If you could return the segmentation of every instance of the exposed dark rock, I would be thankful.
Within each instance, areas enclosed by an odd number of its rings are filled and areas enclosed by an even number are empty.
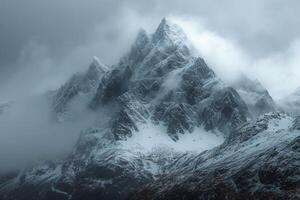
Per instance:
[[[112,132],[115,136],[117,140],[123,140],[127,138],[128,137],[132,136],[132,131],[139,131],[136,124],[139,123],[143,123],[147,122],[145,120],[149,117],[149,113],[147,109],[137,100],[135,98],[133,95],[127,92],[118,98],[119,103],[120,107],[120,111],[117,114],[116,119],[113,120],[112,128]]]
[[[117,68],[112,70],[110,73],[103,77],[99,85],[95,96],[91,104],[91,108],[96,108],[101,104],[105,104],[116,99],[116,98],[124,93],[128,90],[129,82],[130,79],[132,75],[132,71],[131,70],[128,66],[122,69]]]

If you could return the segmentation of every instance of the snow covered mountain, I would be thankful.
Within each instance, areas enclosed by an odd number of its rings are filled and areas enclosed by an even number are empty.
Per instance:
[[[299,198],[299,137],[299,121],[284,114],[276,113],[263,114],[273,110],[273,99],[258,84],[240,85],[237,90],[229,86],[217,77],[212,69],[208,67],[203,59],[197,56],[182,29],[164,18],[154,34],[147,34],[145,30],[140,31],[130,51],[116,65],[107,67],[96,58],[85,73],[75,75],[60,88],[52,94],[53,110],[61,121],[65,120],[72,107],[72,102],[78,99],[84,99],[85,105],[91,112],[99,113],[92,127],[83,131],[71,155],[65,160],[51,161],[17,172],[13,172],[0,177],[0,199],[7,200],[16,199],[20,200],[37,199],[45,200],[62,199],[81,200],[108,199],[196,199],[262,199],[268,195],[272,199]],[[254,103],[244,96],[242,91],[256,95]],[[253,119],[252,114],[260,117]]]

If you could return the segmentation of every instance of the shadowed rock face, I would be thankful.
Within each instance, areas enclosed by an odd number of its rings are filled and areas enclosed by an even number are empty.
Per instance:
[[[282,114],[269,114],[252,121],[247,121],[251,115],[247,105],[236,90],[222,82],[208,66],[203,59],[195,56],[184,32],[177,26],[164,18],[154,34],[148,35],[144,30],[140,32],[129,53],[122,58],[119,63],[111,67],[105,67],[97,58],[86,73],[75,75],[54,94],[54,112],[59,113],[67,113],[72,101],[83,96],[88,100],[86,107],[96,113],[104,113],[101,119],[94,119],[98,122],[92,127],[83,131],[71,155],[66,159],[39,165],[0,179],[0,199],[8,200],[39,199],[43,200],[62,199],[80,200],[109,199],[170,199],[221,199],[225,196],[230,199],[246,197],[254,188],[254,184],[260,182],[259,176],[267,184],[271,175],[262,170],[274,165],[279,166],[276,162],[283,158],[278,156],[288,152],[290,156],[287,160],[293,166],[298,163],[292,158],[298,155],[294,152],[297,147],[296,143],[293,143],[294,148],[288,150],[286,144],[292,144],[298,133],[296,128],[292,129],[283,124],[291,124],[292,119]],[[222,145],[203,152],[189,152],[158,146],[154,149],[145,151],[143,146],[137,146],[131,142],[133,137],[143,133],[150,126],[161,127],[160,132],[174,143],[181,142],[181,137],[190,134],[200,127],[215,134],[219,131],[226,140]],[[271,195],[288,197],[284,189]],[[144,140],[155,137],[155,130],[149,129],[152,134],[146,138],[138,138]],[[288,183],[292,191],[297,185],[293,180]],[[257,188],[257,196],[267,187]],[[298,170],[288,175],[297,178]],[[275,145],[279,153],[275,155],[272,149]],[[296,197],[294,192],[290,192],[291,197]],[[268,144],[262,149],[263,141]],[[162,141],[150,140],[158,143]],[[274,145],[269,142],[273,139]]]

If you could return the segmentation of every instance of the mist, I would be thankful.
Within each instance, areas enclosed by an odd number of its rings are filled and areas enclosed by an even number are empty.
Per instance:
[[[66,121],[62,123],[59,123],[55,120],[53,111],[50,106],[50,102],[46,95],[33,95],[20,98],[10,103],[10,107],[6,108],[0,117],[0,128],[1,132],[0,149],[0,173],[19,169],[24,167],[28,167],[35,163],[41,162],[47,160],[57,159],[67,156],[72,150],[76,142],[81,131],[92,125],[96,116],[85,107],[85,102],[73,101],[71,108],[72,112],[70,113],[71,117]]]
[[[282,99],[300,85],[300,55],[300,29],[297,14],[300,7],[299,1],[289,1],[289,7],[285,6],[285,2],[267,0],[246,2],[231,0],[224,1],[220,6],[220,1],[191,1],[187,3],[178,0],[156,1],[139,1],[135,0],[123,1],[90,0],[86,1],[72,0],[59,0],[48,1],[32,0],[28,1],[2,0],[0,4],[0,42],[2,47],[0,51],[0,101],[10,102],[10,106],[0,116],[0,172],[20,168],[45,159],[54,159],[66,155],[71,151],[81,131],[91,125],[96,114],[89,111],[80,103],[75,105],[74,117],[71,121],[61,124],[53,122],[52,113],[47,95],[48,91],[57,89],[71,77],[74,73],[86,70],[92,60],[93,56],[99,57],[102,62],[108,65],[116,64],[120,58],[128,51],[139,29],[144,27],[149,33],[153,32],[163,17],[171,18],[182,27],[194,46],[212,69],[225,81],[229,83],[242,72],[253,79],[258,79],[269,91],[273,98]]]
[[[194,46],[198,50],[199,56],[203,57],[211,68],[226,82],[230,84],[242,74],[246,75],[253,80],[257,79],[267,88],[271,95],[276,101],[284,98],[300,87],[300,67],[299,69],[300,61],[300,37],[295,39],[287,48],[280,51],[271,53],[266,56],[256,57],[250,54],[238,43],[234,40],[225,37],[207,28],[203,22],[196,21],[190,18],[179,18],[175,16],[169,16],[173,20],[183,28]]]

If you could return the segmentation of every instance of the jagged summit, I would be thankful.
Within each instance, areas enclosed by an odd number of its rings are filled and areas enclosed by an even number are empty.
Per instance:
[[[175,69],[180,68],[185,65],[192,60],[194,50],[190,44],[185,34],[181,28],[177,25],[169,21],[170,20],[163,19],[154,34],[147,34],[145,30],[140,30],[140,31],[129,53],[124,56],[121,60],[119,64],[119,71],[128,67],[132,73],[132,79],[139,79],[147,77],[150,78],[168,76],[166,75]]]
[[[103,73],[107,72],[108,70],[109,72],[109,67],[102,63],[98,57],[97,56],[93,56],[93,60],[91,65],[90,66],[89,71],[94,71],[92,72],[101,71]]]
[[[153,35],[153,41],[156,45],[159,42],[171,42],[175,44],[179,44],[187,41],[187,37],[182,28],[168,19],[164,18],[163,19],[157,29]]]
[[[141,45],[148,42],[149,38],[147,31],[145,29],[141,28],[138,32],[136,39],[136,42],[134,44],[136,45],[141,44]]]

